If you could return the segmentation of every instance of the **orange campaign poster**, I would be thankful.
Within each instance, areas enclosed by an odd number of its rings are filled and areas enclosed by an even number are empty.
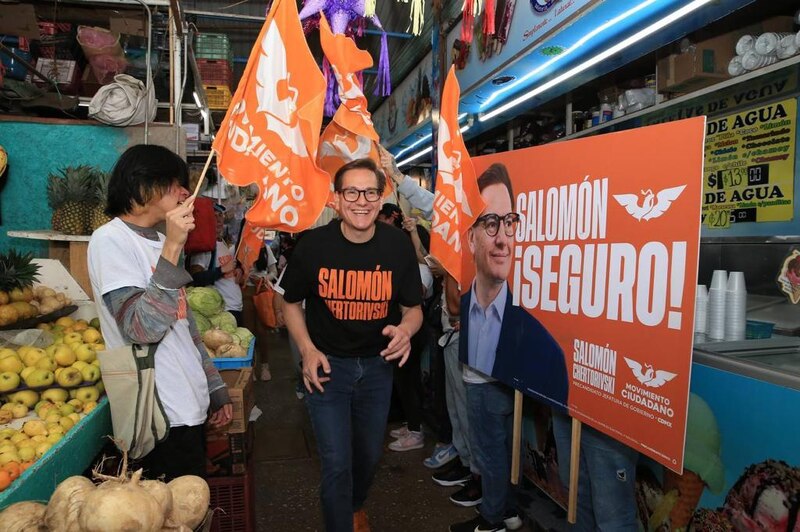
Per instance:
[[[682,469],[693,341],[693,323],[701,218],[705,117],[474,158],[475,176],[488,205],[477,224],[468,232],[469,246],[463,246],[463,298],[477,293],[482,279],[506,280],[508,296],[492,376],[525,393],[554,406],[568,406],[569,414],[680,473]],[[525,338],[513,352],[514,362],[501,361],[501,347],[518,338]],[[511,185],[501,185],[506,172]],[[462,342],[465,336],[462,299]],[[548,358],[548,349],[561,355]]]

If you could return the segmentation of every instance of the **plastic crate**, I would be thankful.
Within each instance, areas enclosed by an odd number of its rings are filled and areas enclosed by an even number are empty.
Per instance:
[[[208,105],[211,110],[226,110],[230,104],[232,96],[230,88],[228,86],[220,85],[206,85],[204,84]]]
[[[765,322],[753,320],[746,320],[746,339],[762,339],[771,338],[775,324],[771,322]]]
[[[228,36],[224,34],[206,33],[197,35],[194,49],[196,58],[201,59],[211,59],[226,60],[232,63],[232,50]]]
[[[203,83],[214,86],[219,85],[225,85],[231,88],[233,75],[230,61],[225,60],[215,59],[197,59],[198,70]]]
[[[247,356],[235,358],[214,358],[213,361],[216,368],[220,370],[236,369],[244,367],[251,367],[253,364],[255,345],[255,337],[252,337],[247,352]]]
[[[212,532],[250,532],[255,530],[254,499],[254,477],[252,468],[250,465],[243,476],[211,477],[206,479],[210,489],[210,505],[214,512],[211,528]]]

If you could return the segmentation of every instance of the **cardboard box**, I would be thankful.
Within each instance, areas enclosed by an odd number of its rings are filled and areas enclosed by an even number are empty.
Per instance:
[[[206,442],[206,472],[208,476],[216,476],[220,477],[241,475],[245,474],[249,460],[250,453],[252,449],[255,430],[251,427],[247,432],[232,434],[225,431],[216,431],[207,433]]]
[[[730,77],[727,72],[728,64],[735,54],[735,48],[736,40],[732,34],[726,34],[694,44],[686,53],[672,54],[659,60],[657,64],[657,87],[660,92],[690,92],[726,79]]]
[[[15,36],[21,36],[37,40],[40,36],[39,28],[34,6],[30,4],[19,3],[9,4],[0,4],[0,34]]]
[[[250,413],[254,405],[253,372],[251,367],[234,370],[230,370],[220,371],[220,374],[228,387],[228,391],[233,404],[233,417],[231,423],[224,429],[231,434],[244,433],[248,426]]]

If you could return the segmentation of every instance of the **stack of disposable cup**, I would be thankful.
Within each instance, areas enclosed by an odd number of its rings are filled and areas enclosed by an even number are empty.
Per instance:
[[[742,56],[749,51],[753,49],[755,44],[756,38],[752,35],[743,35],[737,42],[735,47],[737,55]]]
[[[777,51],[777,55],[778,59],[785,59],[797,54],[798,52],[798,48],[796,42],[796,35],[790,34],[783,38],[779,43]]]
[[[697,285],[696,294],[694,325],[694,332],[705,334],[707,329],[707,317],[708,291],[706,285]]]
[[[727,284],[727,272],[724,270],[714,270],[712,277],[711,286],[709,290],[707,309],[707,328],[706,333],[709,338],[716,340],[721,340],[725,339],[726,292]]]
[[[728,67],[728,71],[729,75],[734,76],[738,76],[744,74],[746,71],[742,63],[742,57],[736,54],[730,61]]]
[[[778,46],[781,40],[785,37],[792,34],[791,33],[779,32],[768,32],[760,35],[755,43],[754,48],[757,53],[765,56],[776,55]]]
[[[745,339],[746,320],[746,310],[747,296],[744,273],[735,271],[730,273],[727,282],[725,294],[725,340],[741,340]]]
[[[774,63],[778,60],[776,55],[763,55],[758,53],[754,50],[750,50],[742,56],[742,64],[746,70],[750,71],[770,65]]]

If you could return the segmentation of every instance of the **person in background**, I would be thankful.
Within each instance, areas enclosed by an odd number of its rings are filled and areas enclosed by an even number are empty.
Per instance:
[[[583,423],[581,431],[578,490],[577,515],[576,523],[570,529],[577,532],[609,531],[636,532],[639,528],[636,500],[636,469],[639,453],[635,450]],[[572,418],[565,413],[553,410],[553,431],[555,436],[560,480],[564,486],[569,486],[569,477],[572,433]]]
[[[236,317],[237,325],[242,326],[242,320],[243,298],[240,284],[242,280],[242,270],[237,263],[235,256],[236,249],[225,240],[225,207],[218,203],[214,203],[217,238],[216,247],[214,251],[195,254],[191,256],[189,271],[192,276],[194,286],[204,286],[213,285],[222,295],[225,305],[224,310],[228,311]]]
[[[256,368],[256,375],[258,379],[265,382],[271,380],[271,373],[268,360],[267,342],[266,338],[270,330],[263,324],[259,318],[253,302],[253,297],[260,277],[264,277],[273,282],[277,279],[277,262],[269,246],[263,245],[247,279],[242,279],[243,307],[243,319],[244,327],[251,331],[256,338],[254,367]],[[239,233],[244,230],[244,220],[242,220],[242,228]]]
[[[152,145],[137,145],[125,151],[114,166],[109,182],[106,213],[114,218],[94,232],[88,245],[88,268],[104,338],[109,349],[131,344],[159,344],[155,353],[156,390],[170,425],[169,435],[143,458],[141,464],[148,479],[164,475],[167,481],[182,475],[204,476],[206,463],[204,423],[222,427],[232,420],[232,404],[226,387],[203,345],[186,298],[185,288],[192,280],[182,265],[182,250],[188,234],[194,227],[193,202],[186,187],[188,174],[185,162],[166,148]],[[165,226],[163,233],[156,230],[156,226]]]
[[[422,288],[411,242],[401,231],[376,221],[386,178],[371,159],[359,159],[343,165],[334,176],[335,203],[340,219],[308,232],[296,246],[281,283],[284,290],[284,314],[287,326],[301,353],[307,405],[316,437],[321,463],[321,497],[325,528],[329,532],[369,531],[364,505],[381,456],[391,396],[394,363],[405,364],[411,349],[411,338],[421,326]],[[305,314],[300,305],[306,303]]]

